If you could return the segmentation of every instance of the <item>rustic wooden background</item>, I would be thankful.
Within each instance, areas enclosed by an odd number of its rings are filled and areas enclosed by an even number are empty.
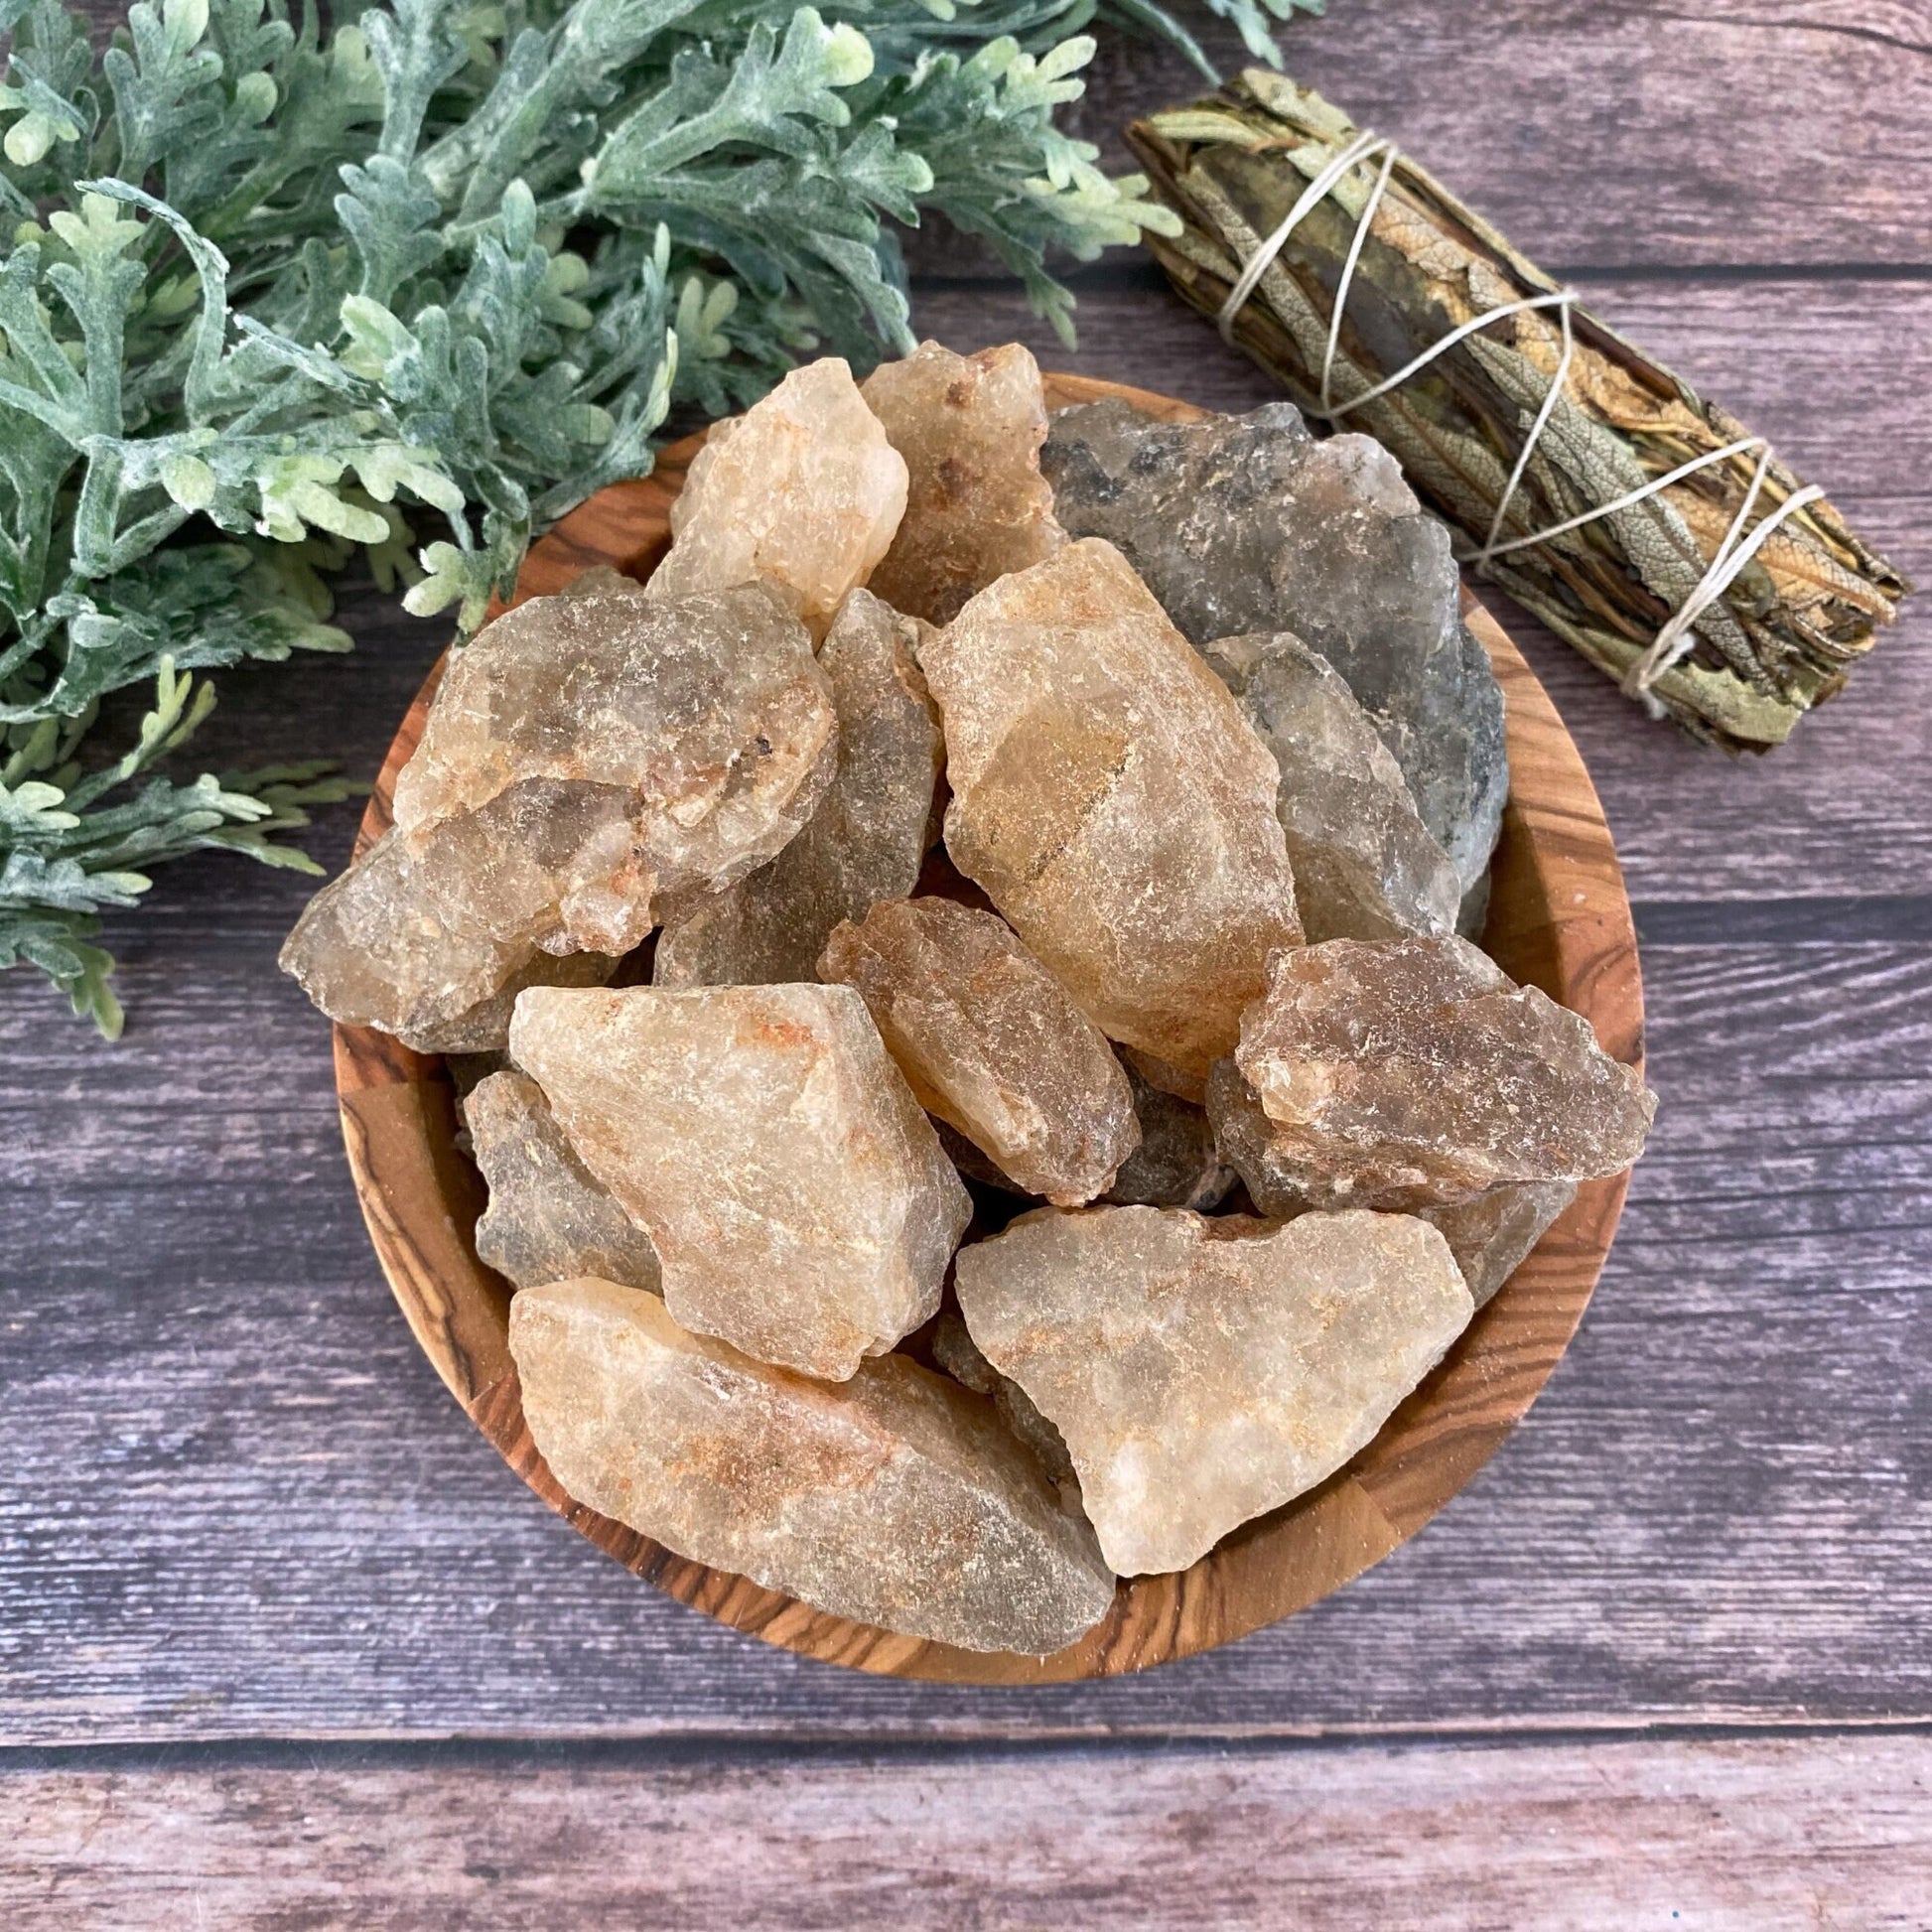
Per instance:
[[[104,1047],[23,974],[0,981],[0,1894],[7,1926],[755,1924],[759,1925],[1932,1927],[1932,597],[1785,752],[1737,766],[1647,724],[1563,648],[1511,618],[1588,757],[1622,850],[1644,941],[1660,1128],[1585,1329],[1525,1427],[1418,1542],[1312,1612],[1233,1647],[1136,1680],[1005,1694],[869,1680],[771,1651],[659,1597],[578,1538],[507,1471],[445,1395],[380,1285],[338,1140],[327,1028],[272,962],[305,890],[299,879],[211,858],[163,878],[144,913],[116,927],[129,1035]],[[1912,576],[1932,580],[1932,4],[1924,0],[1340,0],[1290,34],[1291,68],[1419,155],[1621,325],[1776,440]],[[351,599],[359,655],[226,679],[209,760],[329,753],[369,773],[442,637]],[[1080,273],[1080,369],[1238,409],[1269,392],[1130,255]],[[1019,336],[1049,351],[1009,283],[949,247],[915,249],[922,329],[962,348]],[[1082,118],[1096,135],[1192,89],[1176,61],[1110,38]],[[344,808],[312,841],[331,866],[346,855],[354,814]]]

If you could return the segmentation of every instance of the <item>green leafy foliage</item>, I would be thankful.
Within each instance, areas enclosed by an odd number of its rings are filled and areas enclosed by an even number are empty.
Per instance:
[[[913,344],[896,224],[935,210],[991,246],[1069,341],[1072,300],[1048,266],[1172,224],[1137,178],[1111,182],[1052,116],[1079,93],[1095,11],[1200,55],[1187,33],[1149,0],[855,0],[840,19],[774,0],[340,0],[330,30],[283,0],[141,0],[97,60],[82,21],[52,0],[0,0],[9,53],[0,105],[0,965],[36,965],[110,1035],[120,1025],[95,915],[139,900],[155,864],[211,847],[307,869],[279,837],[342,788],[313,766],[181,783],[154,768],[185,744],[214,699],[200,671],[348,645],[329,619],[328,578],[357,555],[420,616],[454,608],[466,630],[513,575],[531,534],[608,481],[645,473],[668,411],[741,408],[806,352],[840,352],[861,368]],[[153,685],[154,701],[127,750],[101,744],[100,702],[128,685]],[[1207,0],[1271,60],[1269,25],[1315,0]]]

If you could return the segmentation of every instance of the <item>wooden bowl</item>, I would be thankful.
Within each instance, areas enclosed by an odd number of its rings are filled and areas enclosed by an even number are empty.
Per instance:
[[[737,1577],[683,1559],[570,1499],[547,1470],[525,1426],[506,1336],[510,1287],[477,1260],[471,1234],[485,1197],[479,1174],[456,1147],[455,1091],[443,1064],[370,1030],[336,1028],[336,1078],[353,1179],[380,1264],[418,1340],[466,1412],[524,1480],[595,1544],[681,1601],[778,1646],[879,1674],[986,1683],[1047,1682],[1130,1672],[1226,1643],[1306,1607],[1369,1568],[1407,1540],[1475,1474],[1530,1406],[1570,1340],[1604,1263],[1624,1199],[1626,1176],[1591,1183],[1368,1448],[1333,1478],[1275,1513],[1245,1525],[1186,1573],[1124,1582],[1109,1615],[1076,1644],[1046,1658],[975,1653],[840,1620]],[[1611,838],[1586,768],[1541,685],[1499,627],[1464,592],[1468,621],[1488,650],[1504,691],[1513,785],[1495,863],[1492,903],[1483,942],[1505,970],[1586,1016],[1611,1055],[1641,1064],[1642,997],[1635,937]],[[702,437],[665,449],[650,479],[610,488],[583,504],[530,552],[515,599],[556,592],[593,564],[646,576],[668,546],[668,509]],[[363,846],[387,827],[394,777],[418,743],[439,664],[401,725],[362,822]],[[1150,393],[1070,376],[1046,378],[1054,407],[1118,394],[1166,420],[1192,420],[1205,412]]]

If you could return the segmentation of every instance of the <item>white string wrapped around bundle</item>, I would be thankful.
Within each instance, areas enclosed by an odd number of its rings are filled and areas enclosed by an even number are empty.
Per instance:
[[[1499,542],[1507,516],[1569,375],[1575,352],[1573,311],[1581,297],[1568,288],[1503,304],[1459,325],[1386,379],[1337,404],[1332,397],[1332,374],[1349,294],[1361,254],[1400,155],[1392,142],[1365,130],[1329,161],[1310,182],[1285,218],[1245,263],[1216,319],[1223,340],[1233,345],[1235,321],[1299,225],[1357,167],[1380,156],[1381,164],[1356,225],[1336,289],[1320,373],[1318,406],[1310,412],[1330,425],[1407,383],[1466,337],[1517,313],[1558,309],[1563,337],[1559,361],[1499,500],[1482,547],[1458,559],[1485,571],[1493,558],[1539,545],[1643,502],[1704,469],[1756,450],[1760,458],[1742,503],[1702,578],[1621,682],[1626,694],[1642,700],[1654,717],[1665,715],[1650,687],[1693,648],[1696,622],[1725,593],[1782,523],[1825,493],[1818,485],[1802,487],[1745,533],[1772,460],[1764,438],[1745,437],[1687,463],[1620,497],[1530,535]]]

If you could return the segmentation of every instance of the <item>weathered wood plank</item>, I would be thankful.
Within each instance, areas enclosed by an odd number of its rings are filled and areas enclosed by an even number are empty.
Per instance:
[[[1288,70],[1414,154],[1534,256],[1558,264],[1926,262],[1932,253],[1924,128],[1932,118],[1932,18],[1923,0],[1813,0],[1769,9],[1750,0],[1627,0],[1611,9],[1582,0],[1332,0],[1324,20],[1299,22],[1282,36]],[[1117,130],[1133,114],[1194,97],[1201,85],[1184,63],[1166,51],[1108,37],[1076,120],[1120,164]],[[1246,61],[1233,37],[1208,24],[1202,35],[1225,71]]]
[[[0,1773],[0,1888],[13,1932],[66,1932],[138,1924],[152,1932],[239,1924],[279,1932],[350,1922],[390,1929],[709,1923],[836,1932],[855,1925],[1198,1929],[1239,1927],[1566,1928],[1566,1932],[1775,1932],[1824,1926],[1922,1929],[1932,1875],[1932,1738],[1842,1734],[1809,1737],[1220,1753],[975,1755],[874,1760],[465,1763],[185,1766],[161,1772],[90,1769]]]
[[[1037,1734],[1564,1724],[1633,1717],[1931,1717],[1932,1366],[1922,1345],[1932,1268],[1932,947],[1666,947],[1648,955],[1652,1071],[1665,1105],[1597,1301],[1550,1389],[1497,1460],[1412,1547],[1303,1618],[1192,1663],[1116,1684],[1003,1694],[873,1683],[773,1652],[670,1604],[584,1544],[522,1487],[449,1402],[379,1282],[341,1163],[324,1029],[271,961],[301,882],[211,866],[183,872],[137,919],[127,988],[139,1025],[117,1050],[65,1024],[29,1032],[26,1001],[5,988],[0,1211],[11,1237],[0,1297],[0,1729],[10,1740],[471,1730],[651,1734],[714,1730]]]

